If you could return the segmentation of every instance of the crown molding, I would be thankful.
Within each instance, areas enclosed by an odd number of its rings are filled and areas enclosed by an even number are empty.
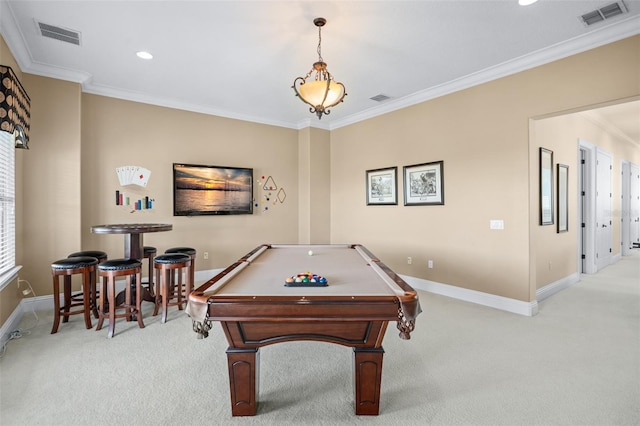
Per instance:
[[[401,98],[388,101],[381,105],[332,121],[323,122],[306,119],[296,122],[270,120],[263,118],[186,102],[174,99],[158,97],[96,84],[92,80],[92,75],[35,62],[30,57],[26,44],[15,22],[14,14],[5,0],[0,0],[0,31],[22,71],[42,76],[80,83],[84,92],[132,101],[252,122],[299,130],[308,127],[332,130],[382,115],[481,84],[523,71],[635,35],[640,34],[640,15],[633,16],[566,41],[468,75],[429,89],[423,90]]]
[[[349,116],[331,123],[331,130],[339,128],[414,105],[465,89],[517,73],[599,47],[629,37],[640,34],[640,16],[634,16],[575,38],[494,66],[483,70],[419,92],[394,100],[388,101],[383,104]]]
[[[103,85],[99,85],[89,82],[83,85],[83,92],[93,94],[147,104],[216,116],[225,118],[234,119],[256,123],[295,129],[297,128],[294,123],[275,120],[268,120],[260,117],[237,113],[235,112],[192,103],[170,98],[152,96],[134,91],[130,91]]]

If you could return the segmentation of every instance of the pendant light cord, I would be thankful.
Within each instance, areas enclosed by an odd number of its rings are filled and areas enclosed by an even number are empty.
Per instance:
[[[319,59],[319,62],[324,62],[322,57],[321,54],[321,30],[322,26],[318,26],[319,36],[319,40],[317,50],[318,55]]]

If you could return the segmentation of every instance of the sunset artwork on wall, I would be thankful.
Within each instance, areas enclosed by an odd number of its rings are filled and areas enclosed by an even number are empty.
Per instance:
[[[253,169],[249,168],[215,166],[211,165],[178,164],[173,163],[173,172],[174,216],[221,215],[253,214]]]

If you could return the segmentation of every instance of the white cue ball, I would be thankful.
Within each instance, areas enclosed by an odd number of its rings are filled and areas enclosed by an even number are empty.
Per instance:
[[[309,256],[313,256],[313,251],[311,250],[309,250],[308,253]]]

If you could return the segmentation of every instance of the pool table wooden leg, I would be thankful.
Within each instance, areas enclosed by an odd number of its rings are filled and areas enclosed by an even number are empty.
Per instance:
[[[227,350],[230,390],[232,413],[233,416],[252,416],[256,414],[258,400],[259,360],[259,348],[253,348],[247,349],[229,348]]]
[[[382,366],[384,351],[382,347],[378,348],[354,348],[354,368],[355,400],[355,411],[357,415],[379,415],[379,405],[381,384]]]

